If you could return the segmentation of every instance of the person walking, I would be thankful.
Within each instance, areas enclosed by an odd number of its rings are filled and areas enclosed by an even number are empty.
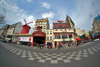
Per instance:
[[[28,43],[28,48],[30,45],[30,43]]]
[[[61,46],[59,41],[58,48],[59,50]]]
[[[77,47],[79,44],[79,42],[77,42]]]

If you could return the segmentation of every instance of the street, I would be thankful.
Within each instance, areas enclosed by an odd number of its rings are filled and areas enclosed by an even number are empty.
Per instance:
[[[49,49],[45,48],[44,49],[40,49],[36,47],[29,47],[27,46],[14,44],[10,43],[6,43],[0,42],[0,67],[100,67],[100,40],[96,42],[89,42],[85,44],[80,45],[77,47],[71,47],[63,48],[59,50],[54,48],[53,49]]]

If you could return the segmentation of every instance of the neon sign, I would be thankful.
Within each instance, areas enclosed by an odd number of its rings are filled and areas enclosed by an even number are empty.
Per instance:
[[[68,23],[53,23],[53,27],[54,29],[59,28],[69,28],[70,27]]]

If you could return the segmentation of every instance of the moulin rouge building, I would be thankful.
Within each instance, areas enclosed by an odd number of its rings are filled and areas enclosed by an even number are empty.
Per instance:
[[[49,22],[48,18],[44,19],[38,19],[36,20],[34,28],[34,33],[36,30],[37,26],[40,26],[41,27],[41,31],[45,33],[45,34],[44,38],[39,38],[45,43],[43,44],[52,43],[53,45],[53,47],[57,47],[59,42],[63,44],[65,44],[70,43],[74,41],[75,42],[76,41],[75,34],[75,30],[74,23],[69,16],[66,16],[66,18],[65,22],[61,21],[53,22],[53,29],[49,29]],[[37,43],[35,40],[34,42],[34,46],[36,42]]]

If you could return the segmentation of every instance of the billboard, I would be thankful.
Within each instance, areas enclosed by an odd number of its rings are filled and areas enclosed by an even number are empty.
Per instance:
[[[97,18],[96,16],[96,18],[99,24],[100,22],[100,16],[99,14]]]
[[[61,28],[59,29],[66,28],[70,28],[70,27],[69,23],[53,23],[53,29],[58,29]]]
[[[19,41],[22,41],[31,42],[32,38],[31,40],[31,37],[19,37]]]

